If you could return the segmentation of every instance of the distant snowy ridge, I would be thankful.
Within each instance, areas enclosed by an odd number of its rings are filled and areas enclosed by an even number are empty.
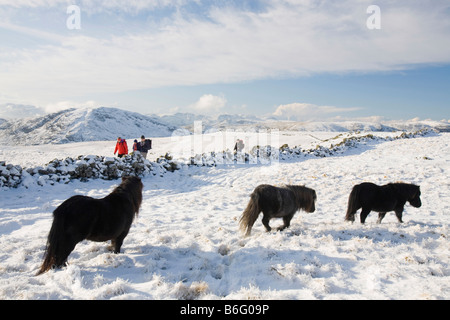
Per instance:
[[[427,129],[432,129],[441,132],[450,132],[450,122],[446,121],[420,120],[414,119],[406,121],[392,120],[380,120],[376,121],[362,120],[324,121],[291,121],[278,119],[274,117],[257,117],[253,115],[240,115],[242,114],[228,115],[224,114],[216,116],[212,116],[198,115],[190,113],[175,113],[177,114],[160,116],[152,114],[151,116],[157,118],[162,122],[168,125],[173,126],[180,127],[187,130],[192,133],[195,129],[195,121],[201,121],[202,129],[203,133],[228,130],[238,130],[248,132],[256,132],[262,130],[269,130],[276,129],[282,131],[339,132],[359,131],[370,132],[392,132],[397,131],[412,132]]]
[[[116,140],[118,136],[128,139],[137,138],[143,135],[153,137],[157,137],[170,136],[175,129],[174,127],[163,123],[152,117],[133,112],[125,111],[120,109],[101,107],[99,108],[67,109],[59,112],[33,118],[6,121],[0,124],[0,143],[5,144],[34,145],[53,143],[54,144],[88,141]]]
[[[214,117],[189,113],[179,113],[172,115],[146,115],[114,108],[101,107],[95,108],[69,109],[46,115],[31,118],[0,120],[0,142],[4,145],[26,145],[59,144],[88,141],[105,141],[116,140],[118,136],[129,140],[137,138],[143,135],[147,137],[168,137],[172,135],[188,135],[194,133],[196,124],[200,120],[202,133],[230,130],[250,132],[257,132],[263,130],[298,131],[347,132],[360,131],[380,131],[384,132],[403,131],[411,132],[426,129],[431,129],[444,132],[450,132],[450,123],[445,121],[418,120],[377,122],[359,121],[309,122],[296,122],[245,115],[221,115]]]

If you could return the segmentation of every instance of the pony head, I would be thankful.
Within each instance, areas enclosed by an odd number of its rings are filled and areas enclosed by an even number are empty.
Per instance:
[[[134,210],[137,218],[139,211],[142,200],[142,196],[143,184],[139,177],[131,176],[123,176],[121,184],[112,192],[115,193],[122,193],[126,195],[134,205]]]
[[[308,213],[312,213],[315,212],[315,203],[317,199],[317,196],[315,190],[310,189],[311,195],[310,205],[309,206],[306,210]]]
[[[286,186],[293,191],[296,195],[298,203],[299,208],[303,208],[306,212],[311,213],[315,212],[315,203],[317,199],[317,196],[315,190],[304,186],[288,185]]]
[[[420,188],[421,187],[413,185],[414,192],[413,190],[412,195],[409,199],[408,197],[408,201],[413,207],[420,208],[422,204],[420,197],[421,193]]]

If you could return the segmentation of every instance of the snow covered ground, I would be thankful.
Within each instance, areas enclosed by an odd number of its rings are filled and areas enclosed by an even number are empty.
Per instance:
[[[75,194],[103,197],[113,190],[119,181],[92,180],[86,183],[75,181],[63,185],[0,190],[0,299],[404,299],[450,299],[450,132],[437,135],[383,142],[369,141],[340,155],[323,158],[309,157],[268,165],[242,164],[212,167],[192,167],[159,176],[144,177],[144,198],[140,213],[122,247],[122,253],[116,255],[107,251],[107,244],[82,241],[69,256],[69,267],[36,276],[45,248],[46,240],[52,221],[52,212],[62,201]],[[261,183],[275,184],[303,184],[316,190],[318,197],[315,213],[298,212],[294,217],[290,228],[282,232],[265,232],[259,217],[249,238],[244,238],[238,231],[238,221],[254,188]],[[364,225],[344,222],[348,196],[353,186],[365,180],[379,184],[400,181],[421,185],[423,206],[417,209],[407,205],[404,214],[404,224],[399,224],[393,213],[388,214],[381,225],[376,224],[377,214],[372,212]],[[111,155],[115,142],[88,142],[54,146],[50,145],[29,147],[20,146],[2,148],[0,160],[25,166],[42,165],[54,158],[91,154]],[[280,134],[280,144],[299,145],[309,148],[337,135],[337,133],[303,133]],[[171,150],[174,138],[158,138],[151,158]],[[272,220],[270,225],[277,226],[282,221]]]

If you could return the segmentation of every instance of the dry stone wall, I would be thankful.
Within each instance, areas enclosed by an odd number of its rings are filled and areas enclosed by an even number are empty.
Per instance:
[[[425,135],[436,134],[431,130],[422,130],[414,133],[403,133],[395,137],[378,137],[370,134],[363,136],[352,136],[341,139],[339,143],[326,147],[319,145],[315,148],[306,150],[299,147],[292,148],[287,145],[277,148],[270,146],[255,146],[247,153],[237,153],[229,151],[202,153],[186,159],[175,159],[169,152],[153,161],[146,160],[140,155],[128,155],[122,158],[100,156],[94,155],[83,155],[76,158],[54,159],[44,166],[32,168],[23,168],[18,165],[8,164],[0,160],[0,189],[15,188],[22,186],[27,188],[33,185],[43,186],[49,184],[68,183],[72,180],[77,179],[84,181],[91,179],[98,179],[113,180],[125,176],[137,176],[142,177],[150,175],[157,175],[162,176],[167,172],[171,172],[193,166],[204,166],[208,167],[220,165],[243,164],[269,164],[280,161],[295,160],[301,157],[326,157],[342,153],[351,148],[355,148],[362,143],[373,141],[381,141],[412,138]]]

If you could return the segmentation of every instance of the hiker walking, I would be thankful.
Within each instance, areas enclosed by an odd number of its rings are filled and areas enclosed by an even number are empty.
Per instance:
[[[138,144],[138,150],[144,158],[145,159],[147,158],[147,154],[150,149],[152,149],[152,142],[150,139],[146,139],[144,135],[141,136],[141,140]]]
[[[118,153],[118,157],[121,158],[125,155],[129,154],[128,153],[128,148],[126,140],[121,138],[122,137],[118,137],[116,145],[114,152],[115,155],[117,151]]]
[[[239,139],[238,138],[234,147],[234,151],[239,152],[241,152],[243,150],[245,145],[244,144],[243,140]]]

